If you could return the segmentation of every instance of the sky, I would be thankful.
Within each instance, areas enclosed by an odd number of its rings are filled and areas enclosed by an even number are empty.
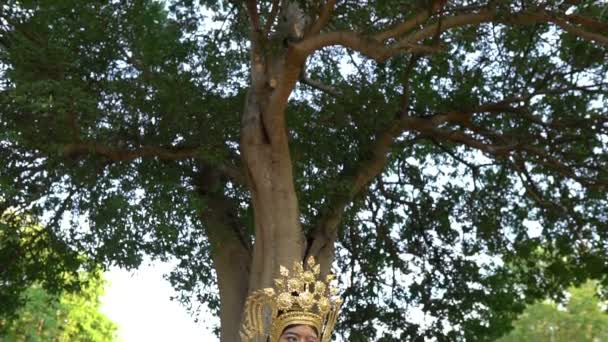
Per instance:
[[[113,268],[104,276],[108,282],[102,302],[101,311],[120,326],[119,334],[123,342],[154,342],[158,341],[201,342],[211,342],[219,340],[212,334],[211,327],[218,322],[217,318],[210,315],[201,314],[199,323],[194,323],[194,319],[187,313],[186,309],[177,302],[169,300],[174,293],[169,282],[163,279],[163,274],[167,273],[172,269],[172,265],[167,263],[155,263],[150,265],[143,265],[137,270],[129,272],[118,268]]]

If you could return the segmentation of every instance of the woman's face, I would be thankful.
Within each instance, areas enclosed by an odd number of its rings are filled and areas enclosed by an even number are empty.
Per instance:
[[[307,325],[294,325],[284,330],[280,338],[279,337],[279,342],[318,342],[319,340],[316,331],[311,327]]]

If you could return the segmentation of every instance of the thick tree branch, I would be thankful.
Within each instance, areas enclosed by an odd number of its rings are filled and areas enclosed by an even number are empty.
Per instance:
[[[594,188],[600,190],[608,188],[608,180],[602,179],[593,179],[584,177],[577,175],[572,166],[558,159],[543,148],[525,143],[519,140],[515,137],[511,137],[503,134],[490,132],[481,132],[492,135],[490,141],[481,140],[471,135],[459,130],[439,129],[432,121],[425,118],[414,118],[410,117],[404,119],[404,128],[408,130],[417,131],[421,136],[436,140],[448,141],[461,144],[486,153],[498,159],[503,159],[514,153],[523,152],[535,157],[535,161],[562,176],[576,181],[589,188]]]
[[[566,15],[566,19],[571,22],[575,24],[580,25],[594,32],[608,32],[608,23],[600,22],[596,20],[579,15],[575,14]]]
[[[420,26],[427,21],[430,16],[429,11],[422,11],[411,18],[397,25],[392,28],[376,34],[373,38],[378,41],[385,41],[390,38],[397,38],[402,35]]]
[[[421,45],[414,43],[405,43],[398,45],[385,45],[371,37],[367,37],[350,31],[336,31],[323,34],[306,39],[299,43],[295,44],[296,49],[303,55],[307,56],[322,48],[332,46],[338,45],[350,48],[380,63],[391,57],[404,52],[415,54],[435,54],[444,50],[437,46]]]
[[[398,37],[408,32],[417,27],[419,27],[429,19],[432,15],[441,11],[446,5],[448,1],[446,0],[433,0],[429,1],[426,1],[427,8],[419,12],[413,17],[389,29],[379,33],[374,36],[375,40],[384,41],[390,38],[398,39]]]
[[[352,169],[346,169],[338,183],[342,184],[348,182],[349,191],[339,191],[330,197],[325,211],[320,218],[310,237],[306,255],[318,256],[324,254],[333,253],[334,244],[337,237],[337,229],[345,209],[355,196],[367,188],[374,178],[381,174],[388,160],[389,153],[395,139],[403,131],[400,124],[401,120],[398,116],[390,126],[378,135],[370,150],[370,157],[361,162]],[[402,112],[399,116],[403,115],[409,105],[409,82],[414,68],[419,58],[418,56],[412,56],[406,67],[403,80],[404,90],[402,102]]]
[[[316,35],[326,26],[330,19],[336,4],[337,0],[327,0],[327,1],[320,11],[319,17],[310,29],[306,36],[307,37]]]
[[[111,148],[103,144],[91,142],[91,143],[82,142],[78,143],[71,143],[64,146],[63,152],[67,157],[76,158],[89,154],[100,155],[112,161],[127,161],[140,158],[155,157],[164,160],[176,160],[194,158],[201,149],[198,147],[168,148],[158,147],[143,147],[131,150]]]
[[[300,77],[306,56],[292,46],[290,46],[287,51],[284,65],[281,71],[276,87],[270,96],[269,102],[262,114],[262,122],[267,132],[272,146],[276,147],[284,143],[285,147],[287,146],[287,138],[284,115],[289,97],[292,93],[295,86]]]
[[[167,161],[174,161],[194,158],[204,160],[204,149],[200,147],[174,147],[170,148],[153,146],[146,146],[135,149],[122,149],[112,148],[102,144],[91,142],[89,143],[83,142],[73,143],[64,145],[63,150],[63,154],[67,157],[73,159],[81,158],[87,155],[94,155],[101,156],[113,162],[129,161],[141,158],[156,158]],[[225,164],[217,167],[222,173],[236,183],[241,184],[245,184],[245,178],[239,168]]]
[[[410,45],[414,42],[418,42],[436,35],[438,31],[443,32],[452,28],[483,23],[491,21],[496,18],[496,11],[492,10],[483,10],[476,13],[471,13],[447,17],[445,17],[439,22],[426,26],[422,29],[414,32],[406,36],[402,39],[400,39],[396,45],[398,47]]]
[[[431,54],[440,52],[443,50],[437,46],[420,45],[420,42],[453,28],[480,24],[486,22],[497,22],[516,25],[528,25],[542,23],[554,23],[567,32],[589,41],[593,41],[608,46],[608,37],[599,33],[587,31],[581,27],[598,27],[592,20],[584,21],[578,16],[575,20],[586,25],[576,26],[568,22],[568,17],[563,17],[543,11],[515,13],[499,13],[494,9],[483,9],[477,12],[457,15],[444,18],[411,33],[399,39],[393,44],[387,45],[383,42],[390,38],[395,38],[415,28],[428,19],[429,14],[421,13],[410,19],[390,29],[368,37],[349,31],[338,31],[312,36],[295,45],[305,57],[324,47],[338,45],[350,48],[380,63],[391,57],[404,52],[415,54]]]
[[[257,32],[259,32],[260,28],[259,19],[259,15],[257,9],[257,1],[255,0],[246,0],[246,3],[245,3],[249,20],[251,25],[252,31]]]
[[[406,47],[412,44],[434,36],[438,30],[443,32],[453,28],[479,24],[486,22],[498,22],[506,24],[523,25],[529,25],[541,23],[554,23],[563,29],[567,32],[589,41],[594,41],[604,45],[608,45],[608,37],[598,33],[586,31],[581,28],[568,23],[568,17],[563,18],[556,14],[550,13],[543,11],[515,13],[499,13],[493,9],[485,9],[475,13],[464,14],[444,18],[442,21],[428,26],[405,37],[396,44],[396,47]],[[590,19],[586,22],[586,27],[590,27],[594,21]],[[581,17],[574,19],[578,22],[582,22]]]
[[[200,170],[194,181],[198,194],[205,199],[208,205],[204,212],[200,215],[222,227],[215,233],[220,238],[228,238],[233,239],[238,242],[243,253],[251,257],[251,242],[248,237],[244,234],[244,227],[242,227],[242,221],[238,217],[239,206],[238,202],[228,197],[223,190],[226,186],[225,182],[221,179],[222,174],[219,170],[202,165],[198,165]],[[215,229],[212,227],[206,227],[209,229]]]
[[[567,21],[557,17],[540,16],[541,19],[548,18],[552,22],[561,27],[564,31],[588,41],[593,41],[608,47],[608,36],[593,32],[590,32],[569,23]],[[602,32],[608,32],[607,30]]]
[[[308,247],[307,256],[317,256],[324,252],[333,251],[333,245],[337,236],[337,228],[346,207],[356,195],[362,192],[369,185],[371,181],[381,173],[387,162],[390,149],[394,140],[401,132],[400,127],[395,120],[395,123],[378,136],[370,149],[370,156],[367,160],[362,161],[352,170],[346,170],[343,174],[344,180],[340,181],[341,185],[346,179],[348,182],[348,191],[337,191],[330,199],[325,211],[320,218],[310,237],[311,244]]]

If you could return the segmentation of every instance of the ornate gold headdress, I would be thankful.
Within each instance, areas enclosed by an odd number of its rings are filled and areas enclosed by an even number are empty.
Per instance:
[[[285,266],[280,266],[280,278],[275,279],[275,289],[269,288],[258,290],[249,296],[245,305],[244,324],[241,330],[241,338],[243,342],[248,342],[259,336],[270,336],[270,342],[277,342],[284,329],[290,325],[303,324],[314,327],[318,333],[321,342],[330,341],[332,332],[334,328],[342,301],[337,295],[337,288],[331,285],[334,275],[327,275],[325,282],[318,280],[320,272],[320,266],[316,264],[314,258],[310,257],[307,261],[308,270],[304,270],[302,262],[294,262],[290,278],[290,272]]]

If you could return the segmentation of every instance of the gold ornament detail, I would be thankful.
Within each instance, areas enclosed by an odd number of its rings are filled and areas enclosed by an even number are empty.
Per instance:
[[[335,277],[330,273],[323,282],[320,278],[320,267],[311,256],[306,263],[306,271],[302,262],[294,262],[291,271],[284,266],[280,266],[279,271],[281,277],[274,280],[275,288],[267,288],[255,291],[248,298],[245,306],[243,326],[241,330],[241,342],[250,342],[260,337],[265,338],[270,336],[270,342],[277,342],[284,329],[290,325],[303,324],[314,327],[318,333],[320,342],[326,342],[330,341],[342,300],[337,296],[338,290],[331,283]]]

